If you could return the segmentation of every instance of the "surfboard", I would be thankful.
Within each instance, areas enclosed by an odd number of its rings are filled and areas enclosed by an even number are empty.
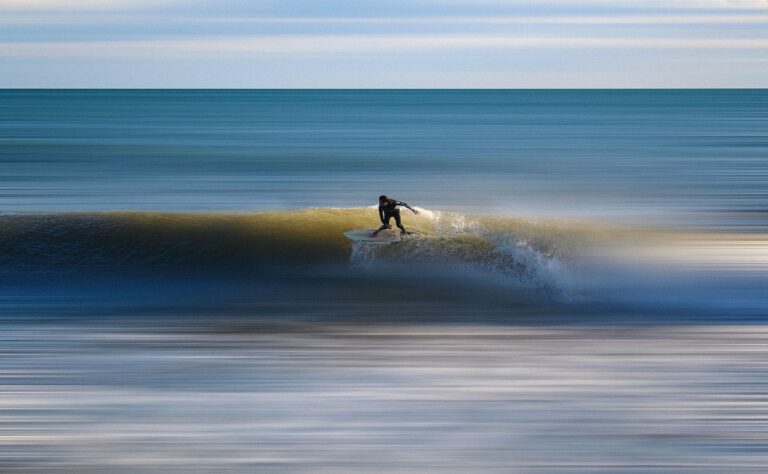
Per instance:
[[[401,238],[399,231],[396,232],[390,229],[381,230],[374,238],[371,234],[377,229],[361,229],[357,230],[352,230],[344,233],[345,236],[351,240],[357,242],[363,242],[373,244],[390,244],[400,242]]]

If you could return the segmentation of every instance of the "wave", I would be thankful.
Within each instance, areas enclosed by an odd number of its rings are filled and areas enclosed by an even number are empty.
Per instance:
[[[17,271],[54,269],[79,271],[118,270],[127,268],[196,271],[258,271],[266,266],[295,266],[350,263],[361,268],[379,263],[448,265],[469,270],[480,270],[548,285],[553,275],[567,266],[571,250],[596,230],[582,226],[490,216],[474,216],[421,209],[419,216],[407,214],[404,223],[418,234],[396,245],[378,246],[350,242],[342,233],[352,229],[376,227],[377,221],[375,210],[368,208],[314,208],[293,211],[241,213],[109,212],[2,215],[0,219],[0,269]]]
[[[0,215],[0,272],[6,280],[39,281],[39,272],[60,276],[73,274],[130,276],[169,275],[234,276],[236,285],[256,277],[261,294],[264,279],[274,281],[275,288],[287,281],[308,287],[314,298],[339,298],[353,290],[380,300],[380,284],[418,289],[441,300],[460,292],[469,299],[481,298],[485,289],[491,291],[490,301],[505,301],[518,291],[533,297],[528,287],[545,291],[544,304],[549,301],[630,305],[634,308],[667,307],[763,314],[766,302],[764,289],[768,273],[768,239],[761,235],[729,235],[685,234],[668,230],[618,228],[589,223],[461,214],[420,209],[420,215],[405,214],[403,223],[416,234],[393,245],[372,245],[350,241],[342,233],[354,229],[374,228],[377,223],[375,208],[315,208],[292,211],[245,213],[108,212]],[[297,297],[292,289],[283,296],[288,299]]]

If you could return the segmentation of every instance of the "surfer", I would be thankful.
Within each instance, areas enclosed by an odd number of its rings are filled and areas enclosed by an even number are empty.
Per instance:
[[[394,217],[397,226],[400,230],[402,235],[406,235],[406,230],[401,222],[401,218],[398,206],[402,206],[407,208],[415,214],[419,212],[407,204],[407,203],[390,198],[385,195],[381,195],[379,198],[379,205],[378,209],[379,215],[382,225],[380,228],[373,232],[372,236],[376,236],[382,230],[392,228],[389,223],[391,218]]]

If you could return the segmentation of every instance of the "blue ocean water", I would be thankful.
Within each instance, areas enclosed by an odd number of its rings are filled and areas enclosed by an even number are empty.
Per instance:
[[[632,301],[632,307],[666,306],[655,318],[668,319],[667,306],[762,316],[768,254],[765,234],[768,212],[768,90],[0,90],[0,225],[0,268],[14,283],[5,294],[9,309],[25,312],[69,307],[69,299],[102,312],[104,305],[133,310],[144,303],[176,313],[178,304],[217,299],[194,284],[177,285],[179,275],[228,280],[214,285],[241,296],[243,280],[273,281],[300,265],[327,276],[332,266],[342,291],[360,268],[405,265],[404,272],[439,292],[446,292],[446,267],[463,284],[485,277],[504,288],[526,286],[546,294],[532,297],[537,303],[587,301],[590,306]],[[397,252],[361,248],[342,237],[346,230],[378,226],[375,209],[369,209],[384,192],[419,207],[421,216],[404,215],[405,222],[424,237],[402,245]],[[61,284],[62,272],[95,281],[76,290]],[[262,300],[261,284],[244,292],[248,304]],[[136,273],[163,281],[149,285],[125,278]],[[116,279],[114,292],[103,290],[105,273]],[[54,286],[34,287],[54,273]],[[664,237],[649,235],[649,228],[664,229]],[[621,226],[630,237],[604,227]],[[31,283],[36,299],[24,297]],[[504,317],[494,309],[490,318]],[[438,303],[434,312],[447,313]]]
[[[4,212],[112,210],[189,210],[196,211],[294,209],[309,207],[354,207],[374,204],[377,195],[386,193],[427,208],[502,215],[591,217],[711,226],[764,226],[768,200],[768,90],[0,90],[0,207]]]
[[[0,90],[0,469],[4,472],[202,472],[437,472],[442,473],[767,472],[768,288],[768,90],[423,91]],[[343,232],[378,226],[375,201],[382,192],[411,203],[420,214],[402,210],[404,224],[414,232],[395,245],[373,245],[347,240]]]

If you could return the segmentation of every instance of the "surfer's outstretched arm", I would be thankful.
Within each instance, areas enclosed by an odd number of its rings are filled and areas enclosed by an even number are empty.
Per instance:
[[[419,214],[419,212],[415,209],[411,207],[411,206],[404,202],[399,201],[398,200],[397,205],[405,207],[412,211],[415,214]]]

